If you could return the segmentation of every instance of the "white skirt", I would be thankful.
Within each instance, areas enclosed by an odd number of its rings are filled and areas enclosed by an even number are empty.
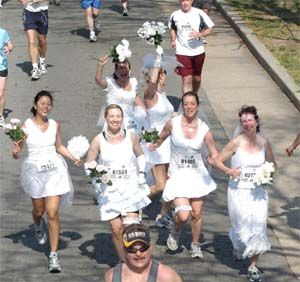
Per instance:
[[[190,169],[177,169],[167,181],[163,193],[163,200],[167,202],[174,200],[176,198],[199,198],[207,195],[216,189],[217,185],[211,177],[206,171],[201,172]]]
[[[38,171],[37,162],[27,159],[23,162],[21,170],[21,174],[20,179],[23,190],[32,198],[37,199],[46,197],[51,196],[62,195],[61,202],[61,206],[69,205],[72,204],[73,197],[74,191],[71,179],[68,170],[67,164],[64,159],[59,154],[54,157],[57,168],[53,169],[43,172]]]
[[[97,184],[94,186],[96,190],[98,197],[98,205],[100,220],[105,221],[113,219],[121,215],[125,217],[128,212],[134,212],[139,210],[149,205],[151,201],[147,196],[148,191],[146,191],[141,187],[137,184],[137,180],[130,183],[124,183],[123,181],[119,181],[113,180],[113,186],[108,186],[101,184]],[[136,180],[136,178],[133,179]]]
[[[243,258],[251,257],[255,255],[261,254],[271,249],[271,247],[267,237],[267,230],[268,196],[267,190],[261,186],[254,189],[235,188],[231,187],[228,188],[228,205],[231,227],[229,234],[231,240],[234,248],[242,253]]]

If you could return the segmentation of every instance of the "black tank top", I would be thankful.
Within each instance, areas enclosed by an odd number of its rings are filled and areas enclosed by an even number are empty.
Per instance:
[[[149,276],[147,281],[150,282],[156,282],[157,280],[157,276],[158,272],[159,262],[152,260],[151,268],[150,271]],[[122,263],[119,263],[115,268],[113,272],[113,275],[112,282],[123,282],[121,281],[122,273]]]

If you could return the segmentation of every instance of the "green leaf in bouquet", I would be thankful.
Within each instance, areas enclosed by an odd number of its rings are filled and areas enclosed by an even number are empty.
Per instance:
[[[19,126],[15,127],[17,128],[12,129],[7,133],[12,141],[14,142],[18,142],[24,140],[25,138],[25,133],[21,127]]]

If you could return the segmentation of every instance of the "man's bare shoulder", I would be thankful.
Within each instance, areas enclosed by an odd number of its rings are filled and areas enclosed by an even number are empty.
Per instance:
[[[182,280],[178,273],[175,270],[168,266],[160,263],[159,266],[157,280],[157,282],[182,282]]]
[[[104,279],[105,282],[112,282],[114,268],[110,268],[105,274]]]

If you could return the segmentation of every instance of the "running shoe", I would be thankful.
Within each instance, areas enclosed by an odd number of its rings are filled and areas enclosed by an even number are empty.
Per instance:
[[[91,31],[90,34],[90,42],[96,42],[97,40],[97,36],[96,38],[95,32]]]
[[[198,243],[192,242],[191,245],[191,251],[190,249],[191,257],[194,258],[203,258],[203,255],[200,247],[200,243]]]
[[[49,265],[48,269],[50,273],[58,273],[62,271],[61,267],[57,253],[50,255],[49,258]]]
[[[168,249],[172,251],[176,251],[178,249],[179,245],[179,240],[180,234],[178,233],[173,229],[169,234],[167,241],[167,245]]]
[[[62,0],[54,0],[54,4],[57,6],[59,6],[61,1]]]
[[[122,16],[123,15],[124,16],[128,16],[128,11],[129,10],[125,9],[124,8]]]
[[[47,74],[47,64],[45,62],[41,62],[43,63],[40,63],[40,73],[43,75]]]
[[[47,239],[47,235],[45,231],[44,230],[44,221],[42,218],[39,225],[35,225],[35,234],[37,241],[39,245],[44,245],[46,243]]]
[[[260,270],[255,266],[251,266],[248,268],[248,272],[247,276],[249,279],[249,281],[254,282],[258,282],[262,281],[262,274]]]
[[[159,213],[156,218],[155,223],[157,227],[165,228],[169,230],[172,230],[174,226],[174,223],[172,219],[169,215],[161,216]]]
[[[40,79],[41,73],[40,69],[38,68],[33,68],[31,72],[31,80],[36,80]]]

